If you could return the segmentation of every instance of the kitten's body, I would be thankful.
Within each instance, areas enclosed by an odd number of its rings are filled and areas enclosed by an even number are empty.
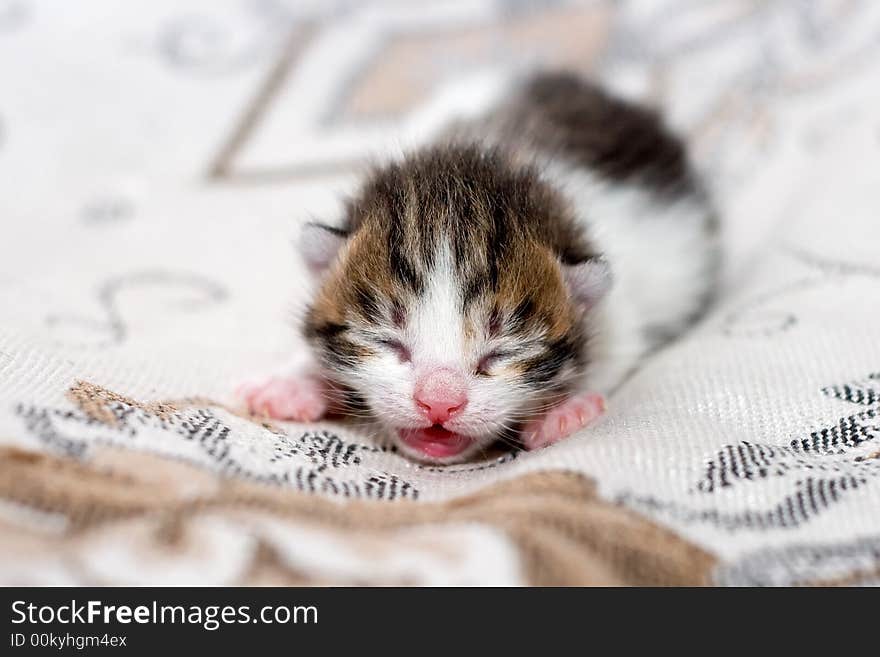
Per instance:
[[[543,177],[571,206],[578,225],[597,250],[610,262],[614,283],[605,299],[590,312],[595,358],[589,367],[590,386],[608,394],[645,353],[678,335],[702,314],[714,290],[719,268],[718,224],[703,186],[690,166],[684,144],[663,126],[658,116],[649,110],[621,101],[572,74],[545,74],[529,79],[482,120],[452,127],[449,137],[501,145],[519,162],[537,165]]]
[[[346,402],[371,413],[407,455],[437,462],[461,460],[499,437],[519,437],[527,447],[538,447],[563,437],[602,412],[601,396],[609,393],[650,349],[677,335],[701,313],[714,286],[717,267],[716,225],[708,202],[688,164],[684,148],[651,113],[612,98],[571,75],[542,75],[531,79],[484,119],[455,126],[439,143],[376,169],[350,203],[341,228],[309,227],[304,234],[304,255],[321,282],[303,329],[315,348],[323,376]],[[273,410],[271,386],[248,393],[251,408]],[[275,397],[301,397],[288,383]]]

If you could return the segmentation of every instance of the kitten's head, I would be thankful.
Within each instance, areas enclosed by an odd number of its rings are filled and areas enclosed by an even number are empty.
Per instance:
[[[375,171],[349,205],[342,229],[308,224],[301,237],[302,252],[310,269],[318,275],[320,286],[306,317],[304,330],[329,377],[345,387],[387,429],[402,452],[422,461],[445,463],[462,460],[499,438],[515,438],[518,426],[532,414],[557,400],[582,373],[587,361],[583,316],[607,289],[611,277],[603,259],[593,252],[562,199],[529,167],[515,165],[501,153],[472,145],[430,149]]]

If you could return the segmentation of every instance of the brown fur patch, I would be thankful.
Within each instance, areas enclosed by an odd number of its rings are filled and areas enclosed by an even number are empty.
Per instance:
[[[546,246],[535,243],[531,246],[527,243],[523,248],[515,250],[509,259],[505,259],[502,273],[499,278],[499,286],[495,299],[502,314],[511,315],[524,300],[530,300],[534,307],[533,320],[545,327],[550,338],[557,339],[574,330],[575,319],[557,259]]]

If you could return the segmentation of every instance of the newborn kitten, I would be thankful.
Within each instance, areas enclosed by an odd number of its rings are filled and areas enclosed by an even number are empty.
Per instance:
[[[714,287],[718,265],[717,226],[709,200],[688,163],[684,147],[650,111],[613,98],[595,86],[569,74],[542,74],[525,81],[483,119],[455,126],[440,141],[373,170],[349,204],[340,226],[306,225],[301,237],[301,252],[319,284],[302,329],[316,356],[317,369],[246,386],[242,393],[251,411],[286,420],[314,421],[333,409],[371,418],[405,455],[423,462],[450,463],[467,459],[501,438],[532,450],[556,442],[591,422],[605,410],[604,398],[648,352],[680,333],[701,314]]]

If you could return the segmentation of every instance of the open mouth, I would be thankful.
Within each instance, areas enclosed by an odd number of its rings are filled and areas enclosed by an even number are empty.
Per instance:
[[[444,458],[459,455],[472,444],[473,440],[469,437],[449,431],[438,425],[428,428],[416,429],[400,429],[398,433],[402,441],[408,446],[432,458]]]

